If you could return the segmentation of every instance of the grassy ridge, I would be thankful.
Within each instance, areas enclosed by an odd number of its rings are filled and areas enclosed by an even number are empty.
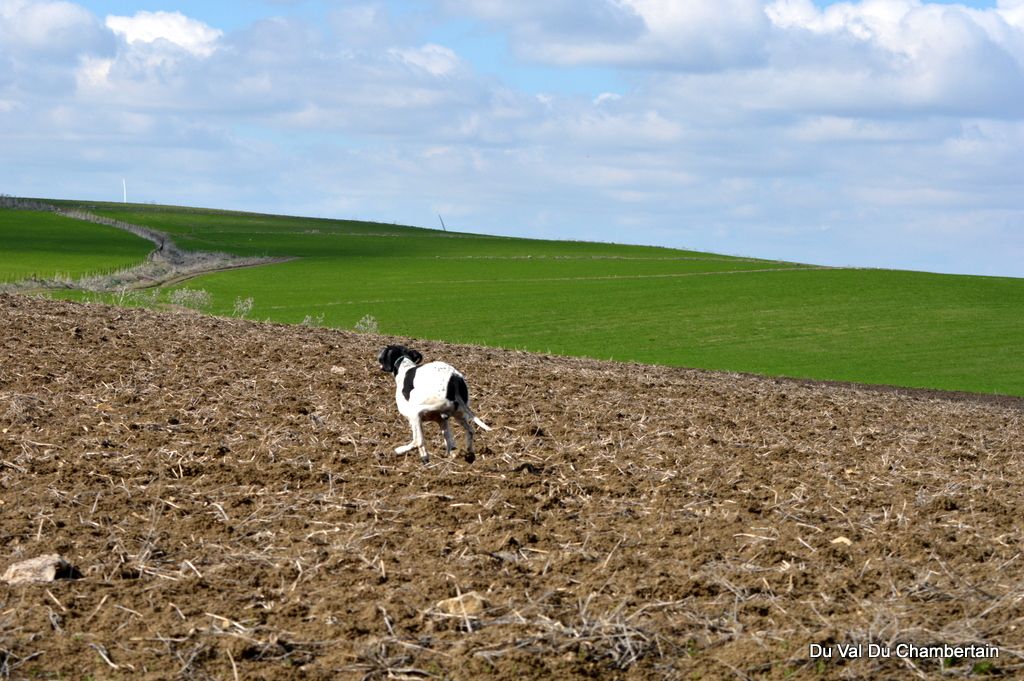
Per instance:
[[[307,314],[322,314],[324,324],[351,328],[363,314],[373,314],[388,333],[573,355],[790,376],[1024,395],[1024,351],[1018,341],[1024,334],[1024,281],[1009,279],[949,276],[897,271],[861,270],[747,271],[743,269],[692,271],[673,276],[641,275],[634,279],[580,278],[549,279],[525,275],[519,280],[499,276],[488,282],[477,268],[426,271],[420,262],[396,259],[386,276],[374,276],[374,265],[349,262],[345,278],[339,276],[332,261],[301,261],[275,267],[275,277],[255,270],[215,274],[192,283],[211,292],[225,315],[235,294],[246,290],[255,298],[257,317],[297,323]],[[303,281],[304,293],[300,302],[282,282]]]
[[[648,260],[689,258],[712,261],[744,262],[752,259],[657,247],[571,241],[535,240],[449,232],[383,223],[267,215],[198,209],[111,204],[90,204],[85,207],[96,214],[150,227],[170,234],[181,247],[202,250],[216,250],[244,256],[278,255],[300,257],[465,257],[472,256],[488,258],[515,257],[621,258],[630,257]]]
[[[131,266],[142,261],[153,247],[148,241],[120,230],[63,217],[55,214],[11,209],[0,209],[0,282],[9,282],[30,277],[51,278],[58,275],[72,277],[107,272]]]
[[[1024,280],[877,270],[828,269],[652,247],[514,239],[449,233],[383,224],[109,204],[89,207],[95,212],[169,232],[184,247],[226,251],[243,255],[292,255],[301,259],[274,267],[216,273],[184,284],[212,293],[214,314],[231,314],[236,297],[254,298],[253,317],[293,323],[312,317],[326,325],[351,329],[363,315],[373,315],[385,333],[593,357],[802,377],[1024,395],[1024,354],[1018,339],[1024,336]]]

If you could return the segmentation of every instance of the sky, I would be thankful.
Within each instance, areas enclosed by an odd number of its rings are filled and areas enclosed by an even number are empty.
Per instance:
[[[121,201],[123,179],[131,201],[412,224],[478,233],[655,245],[821,264],[1024,277],[1024,1],[817,0],[242,0],[215,2],[192,0],[0,0],[0,195]]]

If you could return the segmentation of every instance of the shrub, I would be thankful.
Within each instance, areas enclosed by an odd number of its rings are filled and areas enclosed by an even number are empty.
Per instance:
[[[302,325],[307,326],[323,326],[324,322],[324,314],[320,313],[315,316],[311,315],[306,315],[301,323]]]
[[[183,288],[172,291],[169,296],[169,300],[172,304],[197,310],[202,310],[209,307],[212,302],[212,297],[206,290],[198,289]]]
[[[373,316],[369,314],[366,314],[355,324],[354,329],[359,332],[372,333],[379,333],[379,325],[377,319]]]
[[[254,301],[252,297],[242,298],[238,296],[235,300],[233,311],[234,316],[242,318],[246,317],[253,310]]]
[[[122,288],[117,305],[125,305],[152,308],[158,304],[160,295],[160,291],[156,288],[124,292]]]

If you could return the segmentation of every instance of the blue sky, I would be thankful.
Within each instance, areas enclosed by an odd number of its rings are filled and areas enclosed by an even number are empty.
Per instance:
[[[147,1],[0,0],[0,194],[117,200],[126,177],[131,200],[332,217],[350,217],[435,227],[440,212],[450,228],[508,235],[644,243],[818,263],[1024,277],[1024,0],[974,2],[757,0],[541,0],[511,3],[494,0],[329,0]]]

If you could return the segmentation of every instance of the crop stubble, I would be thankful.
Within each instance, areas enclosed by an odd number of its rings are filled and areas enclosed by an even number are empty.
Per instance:
[[[444,359],[465,370],[477,413],[495,429],[480,436],[477,462],[444,457],[439,432],[428,425],[433,466],[392,452],[410,436],[393,403],[393,378],[378,371],[373,358],[390,337],[0,295],[0,461],[3,566],[44,553],[59,552],[81,572],[81,579],[0,589],[0,675],[60,678],[462,678],[890,678],[1021,670],[1024,651],[1024,589],[1021,401],[805,383],[732,374],[562,358],[407,339],[429,359]],[[809,643],[995,644],[1001,655],[989,663],[919,659],[810,660]],[[453,612],[437,604],[474,591],[474,608]]]

